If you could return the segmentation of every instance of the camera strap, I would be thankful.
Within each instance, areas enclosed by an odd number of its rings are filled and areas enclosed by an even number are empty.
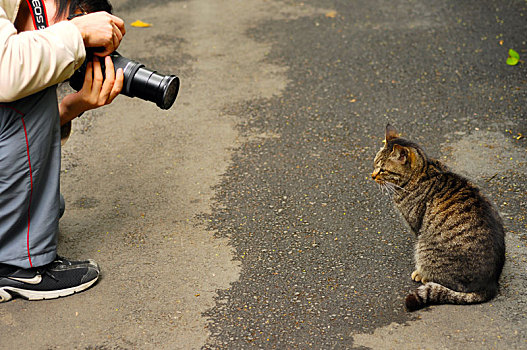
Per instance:
[[[43,0],[26,0],[31,12],[32,17],[34,26],[36,30],[45,29],[48,25],[47,14],[45,6]]]

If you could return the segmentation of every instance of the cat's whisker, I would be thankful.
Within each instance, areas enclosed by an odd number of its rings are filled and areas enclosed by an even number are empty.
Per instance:
[[[385,181],[384,186],[389,193],[393,193],[394,190],[391,183],[387,182],[386,183]]]
[[[389,182],[385,182],[381,183],[377,183],[377,185],[380,190],[382,194],[387,194],[385,195],[391,196],[395,194],[400,190],[406,191],[405,189],[393,183]]]
[[[387,181],[386,186],[390,191],[393,194],[397,193],[399,189],[400,190],[407,192],[407,190],[398,185],[395,184]]]
[[[396,192],[397,192],[395,188],[391,186],[387,186],[387,187],[389,190],[391,195],[396,194]]]
[[[384,188],[383,184],[377,183],[376,183],[382,194],[384,194]]]
[[[408,191],[404,188],[402,188],[402,187],[392,183],[393,187],[396,189],[401,190],[406,192]]]
[[[387,195],[390,196],[394,194],[393,190],[389,185],[389,183],[386,183],[386,182],[382,184],[382,189],[383,189],[382,193]]]

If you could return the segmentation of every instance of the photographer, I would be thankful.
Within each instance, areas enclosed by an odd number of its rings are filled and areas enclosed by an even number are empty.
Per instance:
[[[111,103],[123,87],[123,72],[120,68],[115,73],[112,60],[106,56],[117,48],[125,32],[124,21],[110,14],[112,7],[106,0],[0,0],[0,302],[9,300],[17,294],[30,300],[56,298],[85,290],[98,280],[99,266],[92,261],[71,261],[57,256],[58,221],[61,214],[59,186],[60,166],[60,127],[84,112]],[[97,58],[87,64],[85,79],[81,89],[57,103],[56,85],[68,79],[86,58],[86,47],[97,48],[95,55],[104,59],[105,75]]]

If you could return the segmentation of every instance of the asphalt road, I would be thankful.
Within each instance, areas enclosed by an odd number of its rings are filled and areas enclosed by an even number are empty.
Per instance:
[[[527,58],[527,2],[523,1],[301,1],[253,0],[135,1],[114,0],[115,13],[126,19],[128,33],[119,52],[162,72],[178,74],[182,81],[180,96],[171,111],[160,111],[152,103],[121,97],[112,105],[84,116],[74,124],[75,133],[64,149],[62,187],[68,208],[61,222],[61,253],[66,256],[95,258],[105,273],[96,287],[73,297],[43,302],[14,301],[0,306],[0,349],[82,349],[518,349],[527,348],[527,110],[527,65],[508,66],[505,62],[511,47]],[[438,305],[413,314],[403,311],[404,296],[417,285],[411,281],[413,238],[370,177],[374,155],[382,144],[384,128],[388,122],[453,168],[471,178],[499,206],[507,231],[507,259],[498,296],[490,303],[468,306]],[[149,28],[135,28],[128,25],[137,19],[154,24]]]

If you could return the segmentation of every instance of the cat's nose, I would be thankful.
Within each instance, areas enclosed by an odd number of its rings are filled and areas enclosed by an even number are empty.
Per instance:
[[[372,174],[371,176],[373,177],[371,178],[375,180],[378,175],[380,171],[379,169],[375,169]]]

